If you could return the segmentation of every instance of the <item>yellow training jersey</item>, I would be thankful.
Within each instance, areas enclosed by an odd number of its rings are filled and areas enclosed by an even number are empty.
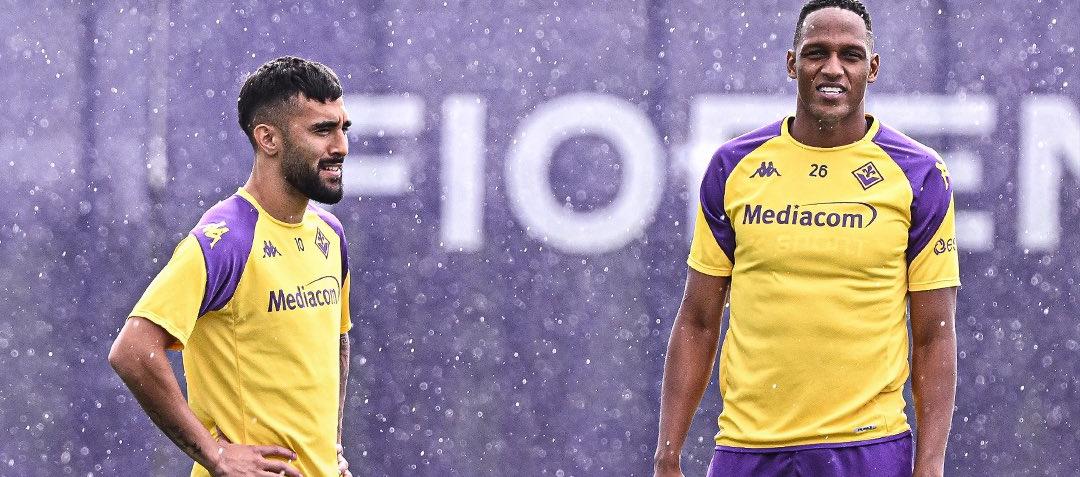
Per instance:
[[[721,349],[719,380],[724,406],[718,420],[717,445],[751,450],[803,446],[820,447],[852,445],[909,432],[902,389],[909,375],[908,336],[905,319],[907,292],[959,286],[958,255],[955,244],[952,192],[948,171],[937,153],[868,116],[869,130],[859,142],[835,148],[816,148],[799,143],[788,133],[789,118],[727,142],[714,155],[701,185],[701,200],[688,265],[704,274],[731,277],[729,328]]]
[[[348,256],[341,223],[331,214],[311,205],[299,225],[280,222],[264,211],[244,189],[208,210],[190,234],[180,242],[168,263],[151,284],[131,313],[158,324],[178,340],[175,347],[182,350],[190,406],[203,425],[214,435],[224,434],[235,443],[284,446],[298,453],[298,460],[292,464],[306,476],[337,476],[336,448],[339,392],[339,338],[350,329]],[[196,463],[191,475],[209,475]]]

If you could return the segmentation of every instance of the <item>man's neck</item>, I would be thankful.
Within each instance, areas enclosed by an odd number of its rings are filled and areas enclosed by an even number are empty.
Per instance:
[[[263,209],[275,219],[287,223],[298,223],[302,221],[307,208],[309,199],[300,193],[277,174],[270,174],[255,167],[243,187],[259,204]]]
[[[790,127],[790,134],[797,141],[808,146],[826,148],[837,147],[855,143],[864,137],[869,127],[869,122],[861,110],[857,114],[853,114],[848,117],[834,123],[821,121],[806,113],[797,113]]]

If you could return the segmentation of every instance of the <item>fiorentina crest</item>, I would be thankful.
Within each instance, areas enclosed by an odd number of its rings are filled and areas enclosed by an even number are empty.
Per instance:
[[[852,173],[864,190],[865,190],[885,180],[884,178],[873,163],[874,162],[869,162],[852,171]]]

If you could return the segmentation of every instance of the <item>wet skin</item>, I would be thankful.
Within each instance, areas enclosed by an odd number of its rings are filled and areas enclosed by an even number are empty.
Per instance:
[[[872,40],[861,17],[853,12],[837,8],[825,8],[809,14],[804,21],[799,42],[787,55],[787,68],[789,77],[796,80],[798,91],[796,115],[791,131],[792,137],[805,144],[818,147],[835,147],[856,142],[865,134],[867,126],[864,111],[866,86],[876,81],[880,59],[872,50]]]

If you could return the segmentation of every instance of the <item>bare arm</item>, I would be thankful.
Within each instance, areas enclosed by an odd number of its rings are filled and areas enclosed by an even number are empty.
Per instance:
[[[346,399],[347,391],[346,393],[348,379],[351,347],[350,337],[346,334],[341,334],[339,347],[340,351],[339,370],[340,379],[339,384],[339,403],[338,414],[339,414],[337,439],[340,444],[342,439],[343,421],[344,408]]]
[[[913,339],[912,354],[912,386],[917,427],[914,475],[918,477],[943,475],[946,448],[951,426],[955,397],[957,369],[955,323],[956,287],[910,293],[910,316]]]
[[[659,430],[654,467],[655,475],[681,475],[680,454],[694,415],[709,381],[717,351],[723,311],[730,282],[730,277],[713,277],[689,268],[684,295],[674,323],[668,345],[662,388]]]
[[[183,396],[166,355],[166,347],[175,340],[161,327],[142,317],[130,317],[122,328],[110,351],[109,362],[154,423],[185,453],[215,475],[252,475],[261,470],[297,477],[301,476],[294,468],[281,461],[266,459],[273,456],[294,460],[297,454],[285,448],[274,446],[249,446],[232,444],[226,441],[217,441],[203,426],[191,410]]]
[[[343,455],[343,446],[341,445],[343,429],[343,421],[344,409],[347,393],[347,387],[351,349],[350,337],[346,334],[341,334],[339,347],[340,351],[339,370],[340,375],[339,386],[339,417],[338,422],[337,447],[339,471],[339,475],[343,477],[352,477],[348,462]]]

